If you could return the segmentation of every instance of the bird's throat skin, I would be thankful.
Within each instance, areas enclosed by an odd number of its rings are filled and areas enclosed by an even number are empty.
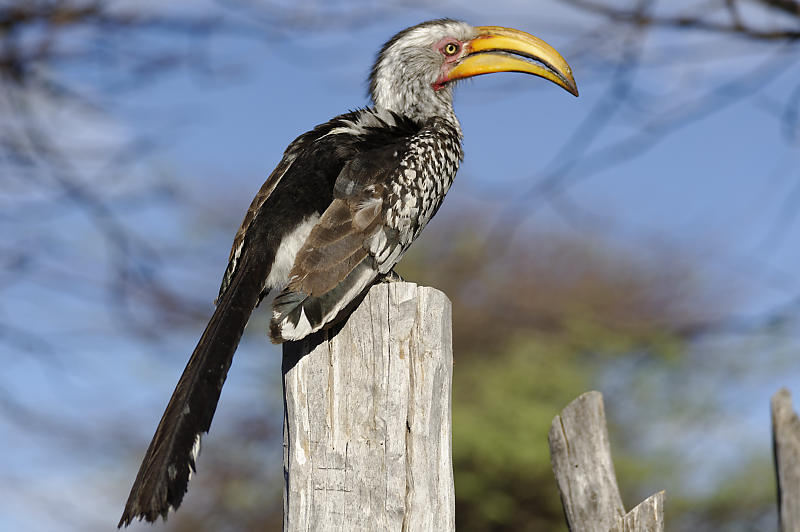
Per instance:
[[[215,309],[174,391],[143,460],[119,524],[124,527],[136,519],[154,521],[180,506],[194,471],[202,435],[208,432],[237,345],[253,310],[268,291],[275,293],[270,324],[270,338],[277,343],[296,340],[343,320],[375,281],[390,273],[440,207],[454,179],[463,156],[461,127],[453,110],[453,85],[458,80],[487,73],[511,71],[528,73],[549,80],[577,96],[577,89],[570,67],[557,52],[541,40],[518,30],[491,26],[475,27],[455,20],[434,20],[406,29],[389,40],[379,53],[370,76],[370,94],[374,106],[340,115],[299,136],[286,150],[283,157],[253,200],[235,237]]]

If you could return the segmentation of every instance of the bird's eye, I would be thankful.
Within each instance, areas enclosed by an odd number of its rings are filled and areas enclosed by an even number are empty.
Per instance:
[[[448,56],[452,56],[456,54],[459,50],[459,46],[455,43],[451,42],[445,45],[442,49],[444,54]]]

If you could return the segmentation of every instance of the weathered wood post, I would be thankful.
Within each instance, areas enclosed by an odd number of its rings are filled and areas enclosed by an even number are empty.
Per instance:
[[[375,285],[340,330],[323,332],[300,342],[285,344],[283,354],[284,412],[284,531],[380,530],[385,531],[454,531],[454,492],[451,451],[451,404],[452,350],[451,305],[443,292],[406,282]]]
[[[584,532],[664,532],[664,491],[657,492],[626,514],[618,487],[611,454],[602,395],[598,392],[592,391],[583,394],[569,404],[552,422],[549,436],[551,463],[557,482],[569,530]]]
[[[800,532],[800,419],[792,408],[791,393],[785,388],[781,388],[771,399],[771,409],[773,440],[773,446],[778,492],[778,501],[780,532]]]

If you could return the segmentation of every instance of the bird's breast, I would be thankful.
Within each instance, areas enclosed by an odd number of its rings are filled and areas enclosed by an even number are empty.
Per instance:
[[[386,224],[399,232],[402,244],[409,245],[418,235],[439,208],[455,177],[461,158],[460,142],[457,136],[439,134],[435,131],[423,133],[413,140],[406,154],[401,160],[397,171],[388,190],[387,207],[385,219]]]

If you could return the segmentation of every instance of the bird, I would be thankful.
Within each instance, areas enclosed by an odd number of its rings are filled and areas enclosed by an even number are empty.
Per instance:
[[[295,138],[256,195],[236,232],[214,311],[176,387],[144,457],[117,528],[126,526],[136,519],[152,522],[179,508],[195,470],[202,435],[209,430],[232,359],[250,315],[266,295],[274,295],[269,331],[273,343],[296,341],[343,321],[375,282],[397,280],[394,268],[440,207],[463,158],[461,126],[453,110],[453,87],[459,80],[496,72],[522,72],[549,80],[577,97],[578,91],[570,66],[556,50],[539,38],[519,30],[497,26],[477,26],[451,19],[430,20],[398,32],[380,49],[368,79],[371,105],[340,115]]]

